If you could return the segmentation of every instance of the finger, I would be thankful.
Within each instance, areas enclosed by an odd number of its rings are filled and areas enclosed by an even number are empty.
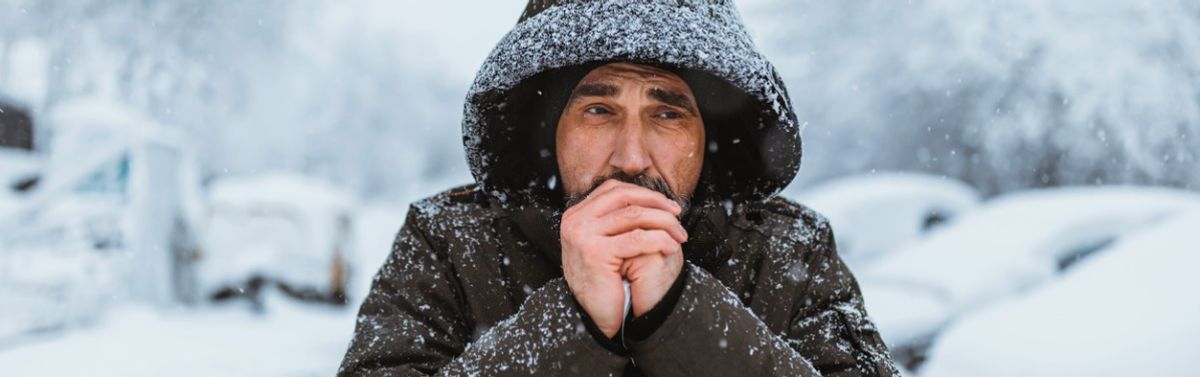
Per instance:
[[[586,204],[594,201],[594,198],[605,192],[609,191],[613,188],[622,185],[624,182],[614,179],[607,179],[598,186],[587,193],[583,200],[567,210],[571,210],[581,207],[586,207]]]
[[[609,191],[614,188],[624,185],[630,185],[630,183],[611,178],[605,180],[602,184],[594,189],[588,196],[594,196]]]
[[[627,259],[641,255],[659,253],[666,255],[682,252],[681,245],[672,238],[667,232],[660,230],[650,230],[636,229],[610,238],[612,255],[618,258]]]
[[[678,243],[683,243],[687,241],[688,237],[687,233],[676,217],[672,213],[656,208],[651,208],[635,205],[631,205],[611,212],[598,219],[598,227],[601,234],[608,236],[615,236],[636,229],[652,230],[657,229],[665,231]]]
[[[657,208],[671,213],[677,217],[682,211],[681,206],[661,193],[643,187],[622,182],[620,186],[611,189],[603,193],[589,196],[587,205],[581,210],[588,216],[599,217],[618,209],[631,205],[637,205],[645,207]]]
[[[680,205],[663,194],[645,187],[615,179],[608,179],[602,183],[599,187],[592,191],[584,201],[587,202],[589,198],[596,202],[606,197],[612,193],[628,190],[643,191],[661,196],[661,202],[665,207],[662,209],[672,212],[679,213],[682,209]],[[671,208],[675,208],[679,211],[672,211]],[[614,208],[609,208],[606,212]]]
[[[661,254],[648,254],[642,255],[623,260],[619,270],[620,275],[628,277],[633,271],[647,263],[651,263],[655,260],[651,258],[666,258],[666,256]]]

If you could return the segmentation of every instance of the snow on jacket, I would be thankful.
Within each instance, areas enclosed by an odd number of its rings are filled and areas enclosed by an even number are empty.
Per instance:
[[[785,89],[773,67],[755,49],[730,0],[532,0],[517,24],[499,43],[484,64],[467,98],[463,128],[469,163],[477,183],[449,190],[413,204],[385,263],[361,307],[353,339],[339,372],[339,376],[515,376],[538,375],[623,376],[888,376],[898,375],[875,327],[867,317],[857,283],[836,252],[831,228],[818,213],[774,195],[792,180],[801,162],[799,129]],[[682,290],[662,322],[646,336],[623,340],[618,350],[598,340],[562,277],[558,228],[562,204],[553,139],[555,123],[571,87],[591,68],[613,60],[655,65],[676,71],[695,91],[709,139],[700,188],[682,222],[689,234]]]

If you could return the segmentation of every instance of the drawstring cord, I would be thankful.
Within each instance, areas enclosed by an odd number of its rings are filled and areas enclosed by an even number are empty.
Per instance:
[[[622,282],[624,290],[624,310],[621,322],[621,344],[626,347],[628,347],[625,340],[625,333],[624,328],[626,319],[628,317],[632,307],[631,294],[631,284],[629,280],[623,278]]]

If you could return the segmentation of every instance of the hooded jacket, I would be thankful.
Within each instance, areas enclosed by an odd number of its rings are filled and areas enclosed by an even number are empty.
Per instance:
[[[802,156],[799,129],[784,86],[772,66],[756,50],[730,0],[534,0],[485,61],[467,97],[463,123],[464,143],[475,182],[414,203],[359,312],[354,337],[338,374],[342,376],[511,376],[544,375],[617,376],[889,376],[898,375],[874,325],[868,320],[856,281],[836,253],[832,231],[823,217],[805,207],[775,195],[795,177]],[[694,90],[709,139],[700,183],[682,222],[690,237],[684,245],[685,269],[666,300],[655,307],[653,325],[614,346],[599,338],[562,278],[558,224],[563,206],[552,133],[570,90],[592,68],[614,60],[653,65],[676,71]]]

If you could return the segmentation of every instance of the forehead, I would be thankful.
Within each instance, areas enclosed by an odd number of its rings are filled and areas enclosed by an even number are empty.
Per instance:
[[[591,71],[582,79],[580,83],[599,82],[617,83],[626,82],[649,82],[660,85],[675,86],[687,88],[687,84],[676,74],[664,69],[651,66],[623,62],[621,63],[611,63],[596,68]]]

